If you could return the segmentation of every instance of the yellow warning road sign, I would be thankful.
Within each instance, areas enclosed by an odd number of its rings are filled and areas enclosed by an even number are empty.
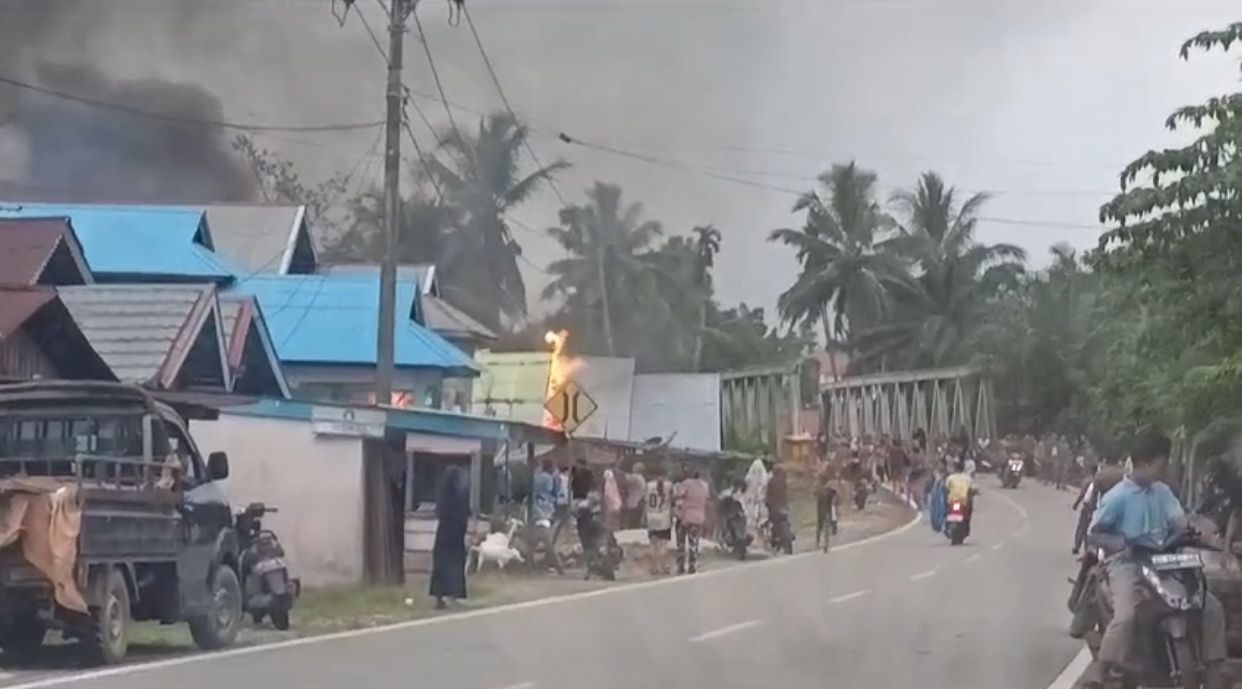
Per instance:
[[[572,381],[567,381],[559,389],[555,390],[546,402],[545,407],[558,422],[566,433],[572,433],[597,411],[598,406],[588,393]]]

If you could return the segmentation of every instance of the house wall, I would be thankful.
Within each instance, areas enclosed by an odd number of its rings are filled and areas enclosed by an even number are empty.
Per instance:
[[[310,401],[326,401],[346,403],[369,403],[375,386],[375,368],[370,366],[343,366],[287,363],[282,365],[294,399]],[[442,408],[444,375],[439,371],[431,369],[405,370],[397,369],[393,386],[394,393],[406,393],[413,408]]]
[[[228,452],[230,463],[230,478],[224,483],[235,512],[251,502],[263,502],[280,510],[266,517],[264,522],[279,535],[294,574],[311,586],[363,582],[363,533],[364,525],[362,443],[359,438],[314,434],[310,421],[269,418],[222,413],[217,421],[194,422],[192,432],[203,455],[219,449]]]

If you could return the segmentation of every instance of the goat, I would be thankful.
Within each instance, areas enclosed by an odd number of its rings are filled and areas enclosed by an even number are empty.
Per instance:
[[[512,546],[512,539],[520,523],[516,518],[508,521],[509,528],[507,532],[498,531],[490,533],[479,544],[471,546],[470,552],[474,554],[476,562],[475,572],[479,572],[487,561],[492,561],[502,573],[510,561],[524,562],[524,558],[518,550]],[[469,558],[467,558],[467,570],[469,567]]]

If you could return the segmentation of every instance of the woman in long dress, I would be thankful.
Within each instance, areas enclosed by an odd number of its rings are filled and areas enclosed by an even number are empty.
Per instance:
[[[446,608],[446,600],[458,600],[467,598],[465,570],[468,553],[465,542],[466,533],[470,516],[468,475],[461,467],[453,465],[447,468],[440,482],[436,505],[436,513],[438,522],[432,555],[433,559],[430,593],[436,600],[436,609]]]
[[[754,459],[745,477],[746,489],[742,500],[749,533],[758,540],[762,526],[767,520],[766,496],[769,477],[766,467],[761,459]]]

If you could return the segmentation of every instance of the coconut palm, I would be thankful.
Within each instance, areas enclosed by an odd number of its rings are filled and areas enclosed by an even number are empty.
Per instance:
[[[445,283],[471,296],[460,305],[490,327],[499,328],[506,317],[511,322],[519,320],[526,314],[526,290],[518,264],[522,249],[512,232],[507,213],[530,198],[540,186],[569,165],[562,160],[528,173],[520,169],[521,152],[529,135],[528,129],[507,113],[495,113],[480,119],[476,132],[459,136],[455,130],[443,132],[440,155],[429,162],[429,172],[448,203],[460,209],[461,219],[445,239],[441,267]]]
[[[947,186],[934,171],[923,174],[914,190],[895,194],[893,200],[904,218],[887,247],[915,267],[910,278],[890,284],[893,307],[890,319],[860,333],[857,342],[860,353],[857,363],[864,367],[891,365],[905,367],[941,366],[965,361],[970,355],[964,346],[974,330],[984,324],[983,311],[989,300],[1017,284],[1025,254],[1021,248],[1008,244],[981,244],[974,239],[979,209],[988,199],[987,194],[975,194],[959,204],[955,190]]]
[[[710,270],[714,265],[715,256],[720,251],[721,234],[712,224],[695,227],[692,232],[695,249],[695,283],[700,290],[697,326],[694,336],[691,358],[691,370],[699,372],[701,365],[703,338],[703,332],[706,326],[708,307],[712,294]]]
[[[783,321],[794,323],[821,323],[827,344],[848,340],[850,333],[875,324],[888,310],[888,293],[892,284],[904,277],[904,266],[886,247],[885,242],[892,223],[875,199],[876,176],[851,164],[836,165],[818,177],[824,196],[814,189],[803,194],[792,208],[795,213],[807,213],[801,229],[777,229],[770,234],[769,241],[780,242],[796,250],[802,268],[793,285],[778,297],[778,311]]]
[[[548,229],[549,233],[569,255],[550,264],[547,271],[555,278],[543,291],[543,299],[552,299],[559,295],[586,313],[598,313],[607,353],[614,357],[618,350],[616,333],[618,323],[627,320],[633,307],[638,307],[642,295],[653,293],[653,274],[646,256],[654,240],[663,233],[659,222],[642,219],[643,207],[639,202],[623,206],[620,186],[597,182],[586,194],[588,204],[566,207],[559,212],[561,226]]]

